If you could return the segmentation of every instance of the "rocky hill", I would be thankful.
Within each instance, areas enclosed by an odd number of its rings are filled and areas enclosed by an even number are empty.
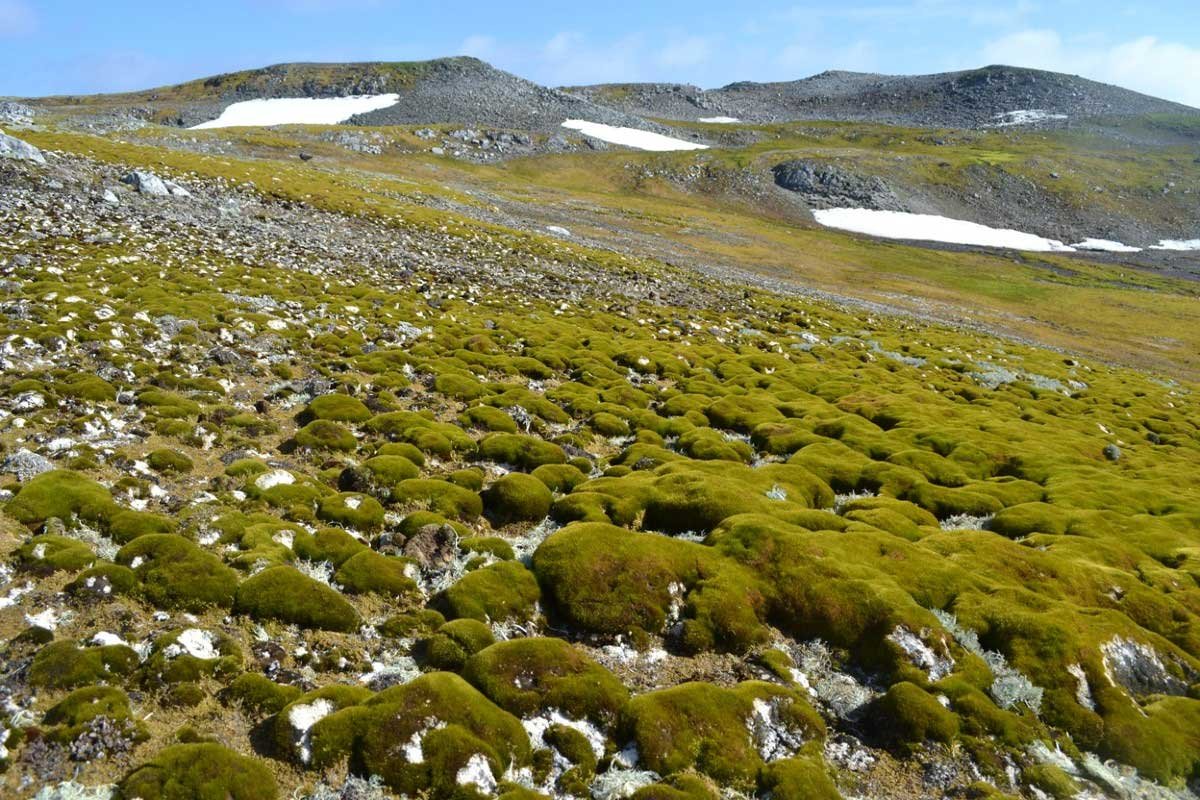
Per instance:
[[[1155,113],[1200,114],[1196,109],[1075,76],[1006,66],[990,66],[975,70],[916,76],[903,76],[831,71],[797,81],[765,83],[741,82],[710,90],[675,84],[622,84],[571,88],[572,93],[632,114],[669,119],[692,120],[725,115],[749,122],[772,122],[806,120],[870,121],[923,126],[976,128],[1029,121],[1051,122],[1099,116],[1128,116]],[[1021,112],[1040,112],[1033,118],[1012,115]]]
[[[356,125],[447,124],[494,127],[530,131],[556,131],[564,119],[579,118],[602,123],[650,129],[662,129],[633,116],[512,75],[475,58],[457,57],[418,62],[314,64],[294,63],[219,75],[177,85],[126,94],[48,98],[30,101],[31,105],[68,114],[94,112],[123,113],[161,124],[188,127],[216,118],[229,105],[246,100],[297,97],[319,98],[398,93],[397,105],[354,118]]]

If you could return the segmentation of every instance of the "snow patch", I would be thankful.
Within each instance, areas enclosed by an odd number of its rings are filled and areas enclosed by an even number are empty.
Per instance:
[[[1002,127],[1032,124],[1043,121],[1068,119],[1068,114],[1054,113],[1038,109],[1028,109],[1005,112],[995,115],[996,125]]]
[[[686,141],[656,133],[633,128],[613,126],[576,119],[568,119],[562,123],[562,127],[578,131],[587,136],[607,142],[642,150],[660,152],[686,150],[700,150],[707,149],[707,145]]]
[[[719,124],[735,124],[740,122],[740,119],[727,116],[716,116],[712,117],[700,118],[698,121],[702,123]]]
[[[1082,250],[1122,253],[1132,253],[1141,252],[1142,248],[1126,245],[1117,241],[1089,238],[1071,246],[1077,249]]]
[[[287,98],[259,99],[234,103],[223,110],[219,118],[196,125],[191,129],[209,129],[231,127],[269,126],[287,124],[302,124],[329,125],[341,123],[353,116],[389,107],[396,104],[400,98],[398,94],[364,95],[334,98]]]
[[[1155,250],[1178,251],[1193,251],[1200,250],[1200,239],[1193,239],[1189,240],[1161,240],[1158,245],[1154,245],[1149,248]]]
[[[852,208],[835,208],[812,211],[818,224],[841,230],[893,239],[914,240],[1039,252],[1074,252],[1074,248],[1061,242],[1014,230],[992,228],[981,224],[934,215]]]

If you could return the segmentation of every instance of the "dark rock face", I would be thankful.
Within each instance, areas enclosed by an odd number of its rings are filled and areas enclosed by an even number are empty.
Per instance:
[[[781,163],[772,169],[777,186],[801,194],[809,205],[817,208],[848,207],[898,211],[908,210],[884,180],[877,176],[861,176],[835,165],[809,161],[798,160]]]

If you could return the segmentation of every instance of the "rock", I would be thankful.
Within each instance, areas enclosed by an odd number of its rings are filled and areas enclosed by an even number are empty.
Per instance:
[[[298,154],[298,156],[302,161],[307,162],[313,159],[312,154],[303,151]]]
[[[1111,444],[1106,445],[1103,451],[1105,458],[1114,462],[1120,460],[1122,453],[1121,449],[1116,444]]]
[[[404,556],[414,559],[423,570],[437,570],[446,568],[454,562],[457,556],[458,536],[454,528],[447,524],[430,524],[420,528],[404,545]]]
[[[836,207],[852,207],[876,210],[907,211],[907,209],[887,183],[877,176],[864,177],[836,165],[799,160],[777,164],[772,170],[776,184],[782,188],[798,193],[810,204],[819,208]]]
[[[153,173],[142,171],[134,171],[125,175],[121,181],[135,188],[139,193],[151,196],[170,196],[171,192],[164,181]]]
[[[46,164],[45,157],[40,150],[24,141],[0,132],[0,158],[29,161],[40,164]]]
[[[235,351],[227,347],[218,346],[213,348],[209,351],[208,356],[215,362],[220,365],[226,366],[239,364],[243,362],[242,356]]]
[[[24,125],[32,123],[34,116],[33,109],[28,106],[12,101],[0,102],[0,123]]]
[[[106,203],[113,205],[119,205],[120,201],[117,195],[110,189],[105,189],[102,195],[102,200]]]
[[[14,474],[19,481],[23,483],[40,474],[54,469],[54,464],[48,459],[27,449],[23,449],[8,456],[0,466],[0,471]]]

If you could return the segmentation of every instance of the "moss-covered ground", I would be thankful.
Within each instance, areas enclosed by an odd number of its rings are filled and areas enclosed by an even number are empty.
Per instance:
[[[0,626],[10,707],[3,792],[63,777],[116,784],[122,797],[273,799],[354,774],[401,794],[439,798],[597,792],[628,766],[654,772],[638,797],[709,797],[722,788],[783,798],[854,795],[882,764],[901,769],[918,756],[967,765],[946,791],[1069,795],[1077,785],[1143,778],[1181,791],[1200,778],[1200,419],[1183,345],[1165,358],[1181,367],[1173,380],[980,332],[759,291],[708,295],[700,278],[690,304],[497,283],[478,290],[416,264],[403,273],[320,259],[287,269],[128,225],[99,221],[91,231],[40,223],[0,243],[4,276],[0,440],[6,458],[27,449],[50,458],[52,471],[4,476]],[[352,219],[461,238],[494,233],[511,264],[566,253],[598,270],[642,270],[618,255],[506,231],[383,195],[393,178],[346,172],[342,184],[258,160],[232,161],[67,134],[40,134],[37,144],[186,176],[199,193],[273,184],[271,204],[308,203],[335,226]],[[1150,337],[1178,309],[1189,320],[1195,300],[1181,284],[1108,285],[1109,268],[1073,262],[1074,276],[1052,286],[997,257],[919,251],[803,231],[815,262],[836,250],[957,279],[957,298],[980,297],[988,269],[1014,279],[1009,298],[1037,317],[1050,302],[1068,309],[1067,329],[1113,302],[1109,346],[1136,326]],[[129,724],[84,760],[69,754],[98,718]],[[685,274],[647,258],[644,269],[686,283]]]

